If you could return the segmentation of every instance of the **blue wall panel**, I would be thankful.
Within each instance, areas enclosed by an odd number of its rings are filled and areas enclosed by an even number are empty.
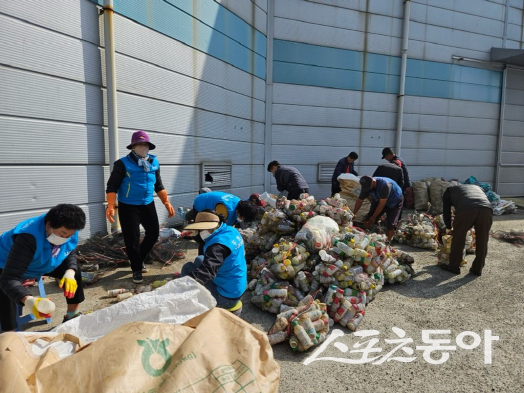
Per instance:
[[[135,1],[123,0],[114,0],[114,11],[124,16],[196,49],[226,62],[240,69],[255,75],[260,78],[265,79],[265,67],[266,37],[240,18],[213,0],[200,0],[196,1],[184,0],[139,0]],[[94,2],[103,5],[103,0],[91,0]]]
[[[274,82],[375,92],[398,94],[399,88],[401,57],[361,52],[281,40],[274,40]],[[500,103],[501,72],[457,65],[413,59],[408,59],[406,74],[406,95],[476,101],[496,103]]]

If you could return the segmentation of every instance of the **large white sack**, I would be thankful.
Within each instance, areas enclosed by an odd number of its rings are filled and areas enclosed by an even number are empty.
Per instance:
[[[59,333],[69,333],[79,338],[84,344],[95,341],[118,327],[127,323],[136,321],[159,322],[173,324],[181,324],[215,307],[217,302],[208,290],[190,277],[183,277],[172,281],[154,291],[138,294],[111,306],[86,315],[82,315],[56,327],[51,331]]]

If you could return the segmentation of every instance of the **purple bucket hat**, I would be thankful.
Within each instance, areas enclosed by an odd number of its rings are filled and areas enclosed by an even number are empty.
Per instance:
[[[132,150],[133,145],[139,143],[145,143],[145,142],[149,143],[150,149],[150,150],[154,150],[156,147],[152,142],[151,144],[149,137],[145,131],[137,131],[132,134],[131,144],[127,145],[127,149]]]

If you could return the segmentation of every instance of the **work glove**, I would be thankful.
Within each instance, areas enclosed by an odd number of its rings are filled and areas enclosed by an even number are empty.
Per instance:
[[[25,301],[25,305],[29,308],[31,313],[36,319],[51,318],[51,314],[55,309],[55,305],[50,299],[38,297],[29,296]]]
[[[110,223],[114,223],[115,222],[113,218],[115,213],[115,211],[116,193],[112,192],[106,194],[107,202],[106,216],[107,218]]]
[[[72,269],[68,269],[60,280],[58,285],[61,290],[65,283],[64,294],[67,299],[68,298],[73,298],[76,292],[78,285],[76,280],[75,279],[75,271]]]
[[[168,211],[168,217],[170,218],[174,217],[175,213],[173,206],[170,203],[168,199],[167,191],[165,189],[160,191],[157,194],[160,199],[165,206],[167,211]]]

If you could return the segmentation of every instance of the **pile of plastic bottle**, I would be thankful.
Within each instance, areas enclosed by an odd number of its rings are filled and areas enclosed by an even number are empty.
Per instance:
[[[260,272],[258,277],[250,281],[248,287],[252,292],[251,303],[266,311],[277,314],[280,312],[280,307],[284,304],[292,307],[297,306],[302,299],[307,296],[304,292],[298,289],[298,285],[295,287],[287,281],[278,279],[271,271],[264,267]],[[303,280],[305,276],[304,272],[304,276],[300,275]],[[297,275],[296,279],[299,280]]]
[[[303,351],[321,343],[335,322],[355,331],[364,316],[366,306],[382,288],[385,283],[399,283],[409,279],[413,271],[409,265],[415,260],[409,254],[392,248],[383,234],[368,234],[357,228],[352,227],[352,212],[340,196],[317,201],[312,196],[302,195],[300,200],[288,200],[284,197],[276,199],[276,208],[267,207],[261,223],[240,230],[246,244],[246,249],[255,250],[259,253],[249,257],[251,280],[248,287],[252,293],[251,302],[263,310],[277,314],[276,322],[269,334],[270,343],[274,344],[288,340],[293,350]]]
[[[295,227],[295,223],[289,220],[288,217],[284,211],[275,209],[271,209],[266,211],[263,216],[261,220],[261,226],[262,232],[270,232],[282,234],[287,234],[292,233],[296,231]]]
[[[437,255],[438,259],[437,264],[440,265],[449,265],[449,260],[451,249],[452,240],[453,236],[451,235],[442,235],[442,244],[439,250]],[[466,250],[464,250],[463,257],[460,266],[463,266],[467,264],[467,262],[465,259]]]
[[[274,244],[271,253],[269,268],[271,272],[281,279],[291,279],[295,277],[297,273],[306,268],[311,268],[311,262],[308,263],[308,259],[310,254],[305,246],[288,241],[283,238],[278,243]]]
[[[414,213],[416,214],[409,214],[408,218],[401,220],[395,233],[394,238],[399,244],[407,244],[413,247],[436,250],[438,247],[438,231],[435,227],[434,221],[429,215]]]
[[[313,300],[312,296],[308,295],[299,302],[296,307],[282,305],[280,312],[277,316],[275,322],[268,333],[268,338],[271,345],[274,345],[289,340],[290,347],[295,351],[303,352],[316,345],[318,345],[325,341],[329,332],[331,318],[328,318],[326,303],[322,303],[318,300]]]
[[[246,254],[249,255],[257,254],[261,252],[265,252],[271,250],[274,244],[280,236],[277,232],[268,232],[262,233],[260,224],[256,225],[256,224],[251,226],[244,229],[239,229],[239,231],[243,237]]]
[[[316,201],[314,197],[307,194],[301,194],[304,198],[297,200],[288,200],[284,197],[277,199],[277,206],[281,206],[283,211],[285,212],[290,219],[300,225],[304,223],[308,220],[317,215],[321,215],[332,218],[337,224],[342,225],[349,224],[351,221],[353,216],[351,211],[346,204],[346,200],[341,198],[339,194],[335,194],[334,198],[327,198],[323,200]]]

